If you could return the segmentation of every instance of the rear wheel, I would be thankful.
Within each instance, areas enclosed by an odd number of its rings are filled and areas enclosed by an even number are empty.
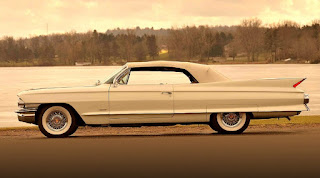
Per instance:
[[[221,113],[213,114],[211,115],[211,119],[209,124],[211,128],[219,133],[232,134],[238,134],[243,132],[248,126],[250,122],[250,118],[249,114],[245,113],[234,112],[230,113]]]
[[[49,106],[44,108],[43,108],[39,116],[38,123],[39,128],[42,133],[46,136],[50,138],[57,138],[66,137],[72,134],[77,130],[78,126],[76,122],[76,118],[74,114],[67,109],[67,107],[59,106]]]

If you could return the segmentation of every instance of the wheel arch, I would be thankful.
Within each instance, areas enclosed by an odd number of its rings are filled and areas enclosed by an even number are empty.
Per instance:
[[[39,116],[42,109],[46,107],[57,106],[61,106],[66,108],[66,109],[74,114],[76,118],[77,123],[79,126],[83,126],[86,125],[82,118],[79,114],[70,104],[64,103],[47,103],[43,104],[40,104],[37,109],[37,112],[35,114],[35,123],[38,123]]]

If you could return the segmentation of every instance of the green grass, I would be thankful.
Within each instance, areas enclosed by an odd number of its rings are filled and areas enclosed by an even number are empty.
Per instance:
[[[278,125],[282,126],[295,124],[293,125],[303,125],[320,124],[320,115],[318,116],[298,116],[290,117],[291,121],[285,118],[280,118],[278,121],[278,118],[264,119],[254,119],[250,121],[250,125],[252,126],[256,126],[273,125]],[[189,125],[195,127],[200,125]]]
[[[154,61],[155,60],[169,60],[169,54],[167,53],[163,53],[161,54],[157,55],[159,56],[154,57]],[[149,60],[153,60],[150,56],[147,56],[146,58],[149,62]]]
[[[277,125],[294,124],[305,124],[303,125],[312,124],[320,124],[320,116],[293,116],[295,117],[291,117],[291,121],[290,121],[285,118],[280,118],[278,121],[278,118],[267,119],[259,120],[251,120],[250,125]]]

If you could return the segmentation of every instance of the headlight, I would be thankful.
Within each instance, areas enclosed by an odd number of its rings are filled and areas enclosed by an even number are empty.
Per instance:
[[[24,101],[20,98],[18,100],[18,107],[23,108],[25,107],[25,105]]]

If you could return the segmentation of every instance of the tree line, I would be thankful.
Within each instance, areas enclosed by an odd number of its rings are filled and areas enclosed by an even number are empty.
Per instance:
[[[192,27],[188,27],[177,29],[170,29],[169,32],[167,41],[170,57],[177,59],[192,60],[196,59],[200,61],[206,62],[215,57],[228,58],[232,60],[243,57],[249,62],[253,62],[257,61],[261,58],[267,62],[272,63],[285,60],[301,61],[315,63],[320,63],[320,20],[313,21],[311,25],[300,26],[299,24],[291,21],[287,21],[267,26],[262,26],[262,21],[256,18],[251,19],[245,19],[237,26],[213,28],[206,26]]]
[[[96,30],[85,33],[80,33],[72,32],[60,34],[43,35],[16,39],[12,37],[3,37],[0,41],[0,64],[9,63],[30,63],[33,65],[73,65],[77,62],[89,62],[96,65],[106,65],[121,64],[132,61],[163,60],[196,61],[204,63],[213,62],[217,59],[236,61],[241,59],[246,62],[255,62],[261,60],[271,63],[281,61],[288,59],[292,61],[308,61],[312,63],[320,63],[320,20],[315,20],[309,25],[302,26],[295,22],[289,21],[268,25],[262,25],[262,21],[256,18],[243,20],[238,26],[188,26],[181,28],[161,29],[157,30],[152,28],[119,29],[108,30],[103,33],[97,32]]]
[[[142,60],[146,60],[146,56],[153,58],[158,55],[158,47],[156,43],[156,35],[147,35],[139,36],[135,35],[133,30],[127,30],[127,34],[122,34],[116,35],[104,33],[98,33],[95,29],[93,32],[81,33],[74,33],[56,34],[45,36],[39,36],[28,38],[15,40],[13,37],[4,37],[0,42],[0,61],[8,62],[12,61],[17,62],[33,60],[39,65],[73,65],[77,62],[90,62],[93,64],[110,64],[119,60],[132,61],[136,59]]]

